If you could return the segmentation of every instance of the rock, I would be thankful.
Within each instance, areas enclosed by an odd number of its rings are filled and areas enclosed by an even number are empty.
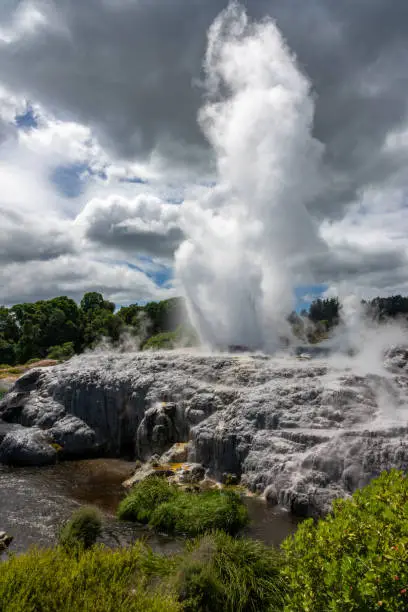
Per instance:
[[[182,483],[194,484],[198,483],[204,479],[205,473],[205,469],[202,465],[198,464],[186,464],[181,471],[179,475],[179,482]]]
[[[189,447],[188,443],[176,443],[167,451],[161,456],[159,460],[159,464],[169,464],[174,463],[178,464],[187,462],[188,457]]]
[[[30,429],[26,428],[20,428],[6,434],[0,445],[0,462],[18,466],[36,466],[47,465],[55,463],[57,455],[56,449],[51,446],[47,437],[41,430],[34,428]]]
[[[219,489],[218,483],[214,480],[209,478],[205,478],[199,483],[199,487],[201,491],[207,491]]]
[[[143,460],[147,460],[154,452],[160,455],[178,440],[180,439],[180,429],[177,422],[177,408],[175,404],[163,402],[157,403],[152,407],[146,410],[145,414],[137,430],[136,445],[137,455]]]
[[[9,547],[13,540],[13,536],[7,535],[5,531],[0,531],[0,554],[6,550]]]
[[[122,483],[125,488],[128,489],[132,487],[136,484],[148,478],[157,477],[167,478],[173,476],[175,472],[167,467],[153,467],[151,463],[146,463],[139,468],[131,477]]]
[[[235,486],[239,484],[240,478],[237,474],[233,474],[225,472],[222,475],[221,481],[223,485],[230,486]]]
[[[382,373],[379,359],[373,374],[357,371],[358,359],[329,360],[322,350],[306,348],[312,359],[299,361],[295,356],[273,357],[245,354],[204,355],[198,352],[170,351],[131,353],[97,352],[76,357],[51,369],[29,372],[16,382],[0,403],[0,461],[22,460],[29,463],[54,462],[56,453],[49,443],[60,444],[62,456],[124,456],[145,461],[155,454],[158,468],[164,456],[169,463],[185,463],[184,450],[177,454],[175,444],[189,442],[187,460],[199,464],[213,478],[222,479],[225,473],[237,475],[243,485],[298,514],[319,515],[328,511],[334,498],[348,495],[384,470],[393,467],[408,471],[408,348],[394,347],[386,354]]]
[[[52,441],[60,447],[60,458],[74,458],[95,455],[99,449],[99,445],[97,444],[95,431],[90,428],[86,423],[74,416],[70,415],[65,415],[54,425],[47,432]]]

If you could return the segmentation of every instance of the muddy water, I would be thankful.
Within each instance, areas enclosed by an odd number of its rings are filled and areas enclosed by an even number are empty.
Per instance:
[[[118,504],[125,493],[121,483],[132,474],[134,464],[120,460],[113,460],[98,459],[85,461],[67,462],[54,466],[42,468],[11,468],[0,465],[0,530],[4,530],[15,537],[10,551],[21,552],[33,545],[48,546],[55,543],[59,527],[79,506],[91,504],[99,508],[104,516],[104,527],[102,541],[109,546],[126,545],[140,538],[145,538],[155,551],[167,553],[178,551],[182,548],[182,540],[152,534],[147,528],[117,521],[114,515]],[[288,534],[295,532],[297,522],[287,514],[268,507],[264,502],[256,498],[248,498],[246,501],[251,518],[251,524],[245,534],[270,544],[279,545]]]

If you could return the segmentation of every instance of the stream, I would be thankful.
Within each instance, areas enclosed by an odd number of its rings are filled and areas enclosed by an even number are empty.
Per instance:
[[[103,532],[101,540],[104,544],[114,547],[127,545],[141,538],[145,539],[156,552],[168,553],[180,551],[184,540],[152,533],[147,527],[119,521],[115,517],[116,507],[125,494],[122,482],[134,472],[134,463],[116,459],[91,459],[93,460],[65,462],[50,467],[16,468],[0,465],[0,529],[15,537],[9,552],[21,553],[34,545],[43,547],[55,544],[59,527],[74,511],[83,505],[93,505],[103,513]],[[270,545],[279,545],[287,536],[295,531],[298,520],[287,513],[268,506],[263,500],[255,497],[246,497],[245,502],[249,511],[251,522],[244,534]]]

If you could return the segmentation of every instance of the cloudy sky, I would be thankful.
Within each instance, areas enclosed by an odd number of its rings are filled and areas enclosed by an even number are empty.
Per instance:
[[[118,304],[161,298],[179,293],[178,281],[173,276],[174,255],[184,237],[183,201],[204,200],[217,182],[215,154],[196,119],[204,98],[203,65],[209,27],[228,2],[221,0],[2,0],[0,12],[0,303],[9,304],[64,294],[79,299],[85,291],[97,290]],[[297,59],[298,65],[311,84],[314,103],[313,136],[321,145],[321,167],[324,171],[324,185],[307,204],[307,211],[330,255],[314,263],[311,277],[295,286],[299,305],[314,295],[346,285],[365,296],[408,293],[408,169],[408,5],[406,0],[249,0],[242,2],[252,20],[273,19]]]

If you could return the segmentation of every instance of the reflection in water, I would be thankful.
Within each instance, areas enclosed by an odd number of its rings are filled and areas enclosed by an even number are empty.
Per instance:
[[[153,534],[145,527],[117,521],[114,516],[118,504],[125,493],[121,483],[133,473],[133,463],[112,459],[98,459],[85,461],[66,462],[53,466],[42,468],[12,468],[0,465],[0,530],[4,530],[15,537],[10,550],[14,552],[21,552],[33,545],[48,546],[55,543],[59,527],[80,505],[89,504],[97,506],[104,513],[104,528],[102,540],[106,545],[115,546],[128,544],[139,538],[145,538],[155,551],[168,553],[180,550],[183,544],[182,540]],[[244,534],[263,541],[268,544],[279,545],[287,535],[294,532],[296,528],[296,521],[289,515],[267,506],[263,501],[256,498],[247,498],[246,502],[251,516],[251,524]]]

